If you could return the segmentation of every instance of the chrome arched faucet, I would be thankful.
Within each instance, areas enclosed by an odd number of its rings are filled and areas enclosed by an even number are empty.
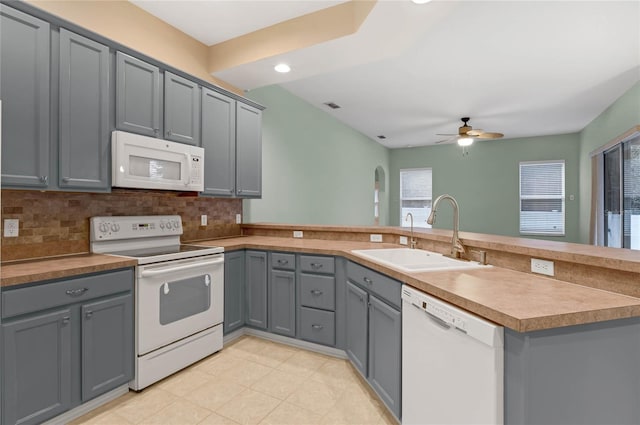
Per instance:
[[[409,212],[406,216],[404,221],[408,221],[410,218],[411,230],[410,249],[415,249],[416,244],[416,240],[414,239],[413,232],[414,221],[413,220],[413,214]]]
[[[446,199],[452,204],[454,214],[453,219],[453,227],[452,244],[450,254],[452,258],[460,258],[460,255],[465,253],[465,249],[458,237],[459,227],[459,207],[457,202],[451,195],[443,194],[438,197],[433,203],[431,212],[426,222],[431,225],[435,223],[437,208],[441,200]]]

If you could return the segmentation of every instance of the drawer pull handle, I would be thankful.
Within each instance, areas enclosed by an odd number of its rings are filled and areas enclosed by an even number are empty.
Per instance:
[[[66,316],[62,318],[62,324],[63,326],[69,324],[70,322],[70,316]]]
[[[288,260],[279,259],[277,260],[278,264],[283,265],[288,264]]]
[[[39,180],[41,180],[39,181],[46,184],[48,181],[48,176],[40,176]]]
[[[88,311],[85,313],[85,317],[88,319],[92,319],[91,318],[93,314],[93,311]]]
[[[311,328],[319,330],[324,328],[324,326],[322,325],[316,324],[312,324]]]
[[[320,263],[311,263],[310,265],[312,268],[317,270],[318,269],[322,268],[323,265]]]
[[[66,290],[65,293],[70,296],[73,297],[77,297],[83,295],[87,290],[88,292],[88,288],[77,288],[79,289],[74,289]]]
[[[371,285],[373,283],[372,280],[367,277],[364,277],[363,279],[365,283],[368,283],[366,284]]]
[[[64,183],[68,183],[70,181],[70,177],[63,177],[62,180]]]
[[[323,294],[323,291],[314,289],[314,290],[309,291],[311,292],[311,294],[315,295],[319,295]]]

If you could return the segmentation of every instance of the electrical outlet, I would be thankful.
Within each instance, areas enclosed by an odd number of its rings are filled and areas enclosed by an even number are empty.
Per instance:
[[[207,226],[207,224],[208,218],[206,214],[202,214],[204,215],[201,215],[201,226]]]
[[[382,235],[380,234],[370,234],[370,241],[373,242],[382,242]]]
[[[408,238],[405,236],[400,236],[399,239],[399,244],[404,245],[408,245]]]
[[[242,218],[241,214],[236,214],[236,224],[241,224],[242,222]]]
[[[545,275],[550,276],[554,276],[554,262],[552,261],[531,258],[531,272]]]
[[[18,237],[19,235],[19,219],[5,219],[4,222],[4,237]]]
[[[296,238],[303,238],[303,231],[293,231],[293,237]]]

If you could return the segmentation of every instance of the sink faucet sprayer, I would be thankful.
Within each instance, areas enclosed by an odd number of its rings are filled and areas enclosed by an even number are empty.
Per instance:
[[[453,228],[452,243],[450,255],[455,258],[459,258],[461,254],[465,254],[465,249],[458,237],[459,225],[459,207],[457,202],[451,195],[443,194],[438,197],[433,203],[432,209],[430,214],[426,221],[431,225],[435,223],[437,208],[441,200],[446,199],[450,202],[453,208],[454,215],[453,220]]]
[[[410,213],[407,213],[405,220],[406,221],[410,219],[411,227],[411,234],[410,245],[410,249],[415,249],[416,244],[416,240],[414,239],[413,232],[413,214],[409,212]]]

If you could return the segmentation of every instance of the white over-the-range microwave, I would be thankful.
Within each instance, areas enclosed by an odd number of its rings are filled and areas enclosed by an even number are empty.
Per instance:
[[[181,191],[204,191],[204,149],[199,147],[154,138],[121,131],[112,131],[112,186],[127,188],[158,189]]]

